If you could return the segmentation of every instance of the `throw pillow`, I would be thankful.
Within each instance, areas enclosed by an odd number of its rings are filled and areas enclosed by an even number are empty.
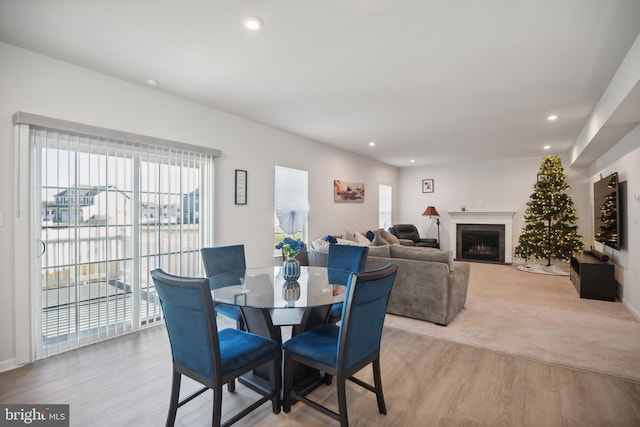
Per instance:
[[[342,239],[347,240],[358,243],[357,242],[357,240],[355,236],[355,233],[349,230],[345,229],[344,228]]]
[[[328,248],[330,244],[329,242],[322,238],[317,238],[312,241],[310,245],[310,249],[317,251],[324,252],[328,252]]]
[[[376,246],[389,245],[390,243],[382,237],[380,233],[376,233],[374,238],[372,242],[371,241],[371,246]]]
[[[333,236],[332,235],[328,235],[325,237],[325,241],[331,244],[335,244],[337,243],[337,239]]]
[[[359,232],[355,232],[355,236],[357,240],[357,243],[361,246],[369,246],[371,243],[371,241],[366,237],[360,233]]]
[[[398,238],[389,232],[383,229],[380,230],[380,235],[386,240],[392,244],[400,244],[400,242]]]
[[[344,239],[338,238],[337,240],[337,244],[346,245],[358,246],[358,243],[351,240]]]
[[[374,237],[375,237],[375,233],[373,231],[369,230],[368,232],[367,230],[366,236],[369,241],[373,241]]]

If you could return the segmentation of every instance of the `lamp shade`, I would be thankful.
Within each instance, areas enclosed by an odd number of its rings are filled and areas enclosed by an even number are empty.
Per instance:
[[[434,206],[428,206],[422,215],[425,216],[439,216],[439,214]]]

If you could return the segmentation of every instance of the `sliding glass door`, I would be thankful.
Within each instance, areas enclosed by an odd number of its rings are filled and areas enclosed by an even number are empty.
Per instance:
[[[36,358],[44,357],[131,331],[161,319],[161,311],[148,271],[158,267],[174,274],[189,276],[199,276],[201,266],[199,248],[209,240],[202,233],[212,215],[202,215],[202,206],[210,205],[214,194],[211,190],[213,156],[177,149],[132,144],[124,141],[78,134],[31,126],[30,136],[34,157],[34,228],[39,239],[34,261],[38,283],[35,302],[40,313],[36,321]]]

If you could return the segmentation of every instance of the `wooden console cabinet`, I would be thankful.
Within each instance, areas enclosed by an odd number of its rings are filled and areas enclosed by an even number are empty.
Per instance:
[[[611,301],[615,301],[616,288],[614,264],[607,262],[603,262],[592,255],[580,253],[570,258],[570,278],[580,297],[584,298]]]

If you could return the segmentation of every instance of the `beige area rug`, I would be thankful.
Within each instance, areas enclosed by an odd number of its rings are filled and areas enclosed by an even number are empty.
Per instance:
[[[385,326],[404,330],[427,336],[434,337],[554,364],[596,372],[634,381],[640,383],[640,324],[621,303],[580,299],[569,278],[564,276],[530,274],[519,270],[514,266],[475,263],[471,263],[470,283],[465,307],[447,327],[438,326],[432,323],[387,314]]]

